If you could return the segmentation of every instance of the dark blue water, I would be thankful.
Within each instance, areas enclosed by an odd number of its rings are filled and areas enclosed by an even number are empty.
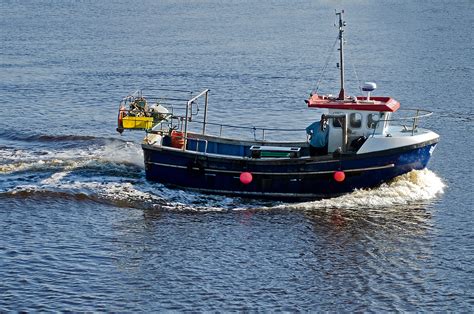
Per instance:
[[[472,38],[469,32],[473,11],[471,1],[287,1],[52,1],[0,1],[0,96],[3,108],[0,129],[0,311],[67,311],[255,311],[472,311],[474,306],[473,263],[474,252],[472,143],[473,139]],[[318,114],[307,110],[303,101],[315,87],[330,48],[336,37],[334,9],[346,9],[347,31],[347,81],[349,94],[357,94],[358,81],[377,81],[379,94],[393,96],[408,108],[418,107],[436,112],[424,125],[442,136],[428,169],[411,173],[378,188],[328,200],[292,204],[203,195],[165,188],[145,181],[140,143],[143,134],[129,132],[120,137],[115,131],[118,101],[135,89],[172,88],[211,89],[209,121],[235,124],[303,128]],[[338,81],[334,58],[319,90],[335,94]]]

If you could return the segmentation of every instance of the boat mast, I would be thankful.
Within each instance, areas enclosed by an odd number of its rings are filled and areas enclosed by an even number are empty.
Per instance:
[[[344,43],[343,34],[344,30],[343,27],[346,26],[346,23],[343,19],[344,10],[340,11],[342,12],[336,12],[336,14],[339,18],[339,39],[340,45],[339,49],[340,53],[340,61],[339,65],[340,69],[340,77],[341,87],[338,99],[343,100],[345,99],[344,82],[344,58],[343,47]]]

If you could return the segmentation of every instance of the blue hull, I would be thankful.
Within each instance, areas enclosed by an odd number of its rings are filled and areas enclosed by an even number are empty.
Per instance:
[[[207,193],[225,194],[254,197],[288,199],[309,199],[331,197],[351,192],[355,189],[372,188],[395,177],[413,170],[424,169],[427,165],[436,142],[420,144],[395,150],[359,155],[343,155],[337,158],[303,158],[275,160],[263,159],[220,158],[215,155],[207,155],[173,149],[163,149],[143,144],[146,178],[151,181],[155,181],[176,187],[192,189]],[[242,172],[251,172],[254,180],[249,184],[241,183],[239,177]],[[342,183],[335,181],[333,177],[334,171],[345,171],[345,179]]]

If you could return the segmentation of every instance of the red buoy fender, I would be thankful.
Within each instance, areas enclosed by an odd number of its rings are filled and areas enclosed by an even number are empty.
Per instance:
[[[335,181],[339,182],[343,182],[345,179],[345,175],[344,171],[336,171],[335,173],[334,171],[333,177]]]
[[[251,183],[253,179],[253,177],[251,173],[249,172],[242,172],[239,178],[241,183],[245,185],[247,185]]]

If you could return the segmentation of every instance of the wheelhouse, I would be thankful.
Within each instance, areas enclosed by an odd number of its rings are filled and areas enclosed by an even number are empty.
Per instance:
[[[354,97],[348,97],[342,100],[325,96],[316,95],[311,95],[307,102],[309,108],[327,109],[328,114],[325,115],[332,121],[329,124],[328,151],[333,152],[338,150],[345,152],[357,151],[365,138],[376,135],[384,135],[388,134],[389,122],[393,114],[400,106],[399,102],[389,97],[372,97],[368,96]]]

